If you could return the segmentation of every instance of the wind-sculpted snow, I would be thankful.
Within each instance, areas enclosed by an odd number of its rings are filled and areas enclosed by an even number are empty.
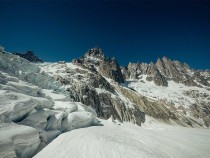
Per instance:
[[[71,100],[66,91],[61,87],[60,82],[51,77],[45,73],[41,72],[40,68],[24,59],[14,55],[0,52],[0,157],[3,158],[13,157],[24,158],[30,158],[45,147],[50,142],[62,133],[75,129],[95,125],[97,123],[95,111],[79,102],[75,103]],[[42,89],[47,88],[49,89]]]
[[[131,124],[127,123],[118,125],[118,123],[115,123],[111,120],[106,121],[101,119],[102,126],[93,127],[85,128],[78,129],[61,135],[50,143],[50,144],[34,157],[37,158],[46,158],[44,157],[57,158],[59,157],[66,158],[72,157],[77,158],[196,158],[200,157],[205,158],[209,158],[210,152],[210,133],[209,129],[184,128],[185,127],[164,125],[160,123],[153,124],[147,123],[141,127]]]

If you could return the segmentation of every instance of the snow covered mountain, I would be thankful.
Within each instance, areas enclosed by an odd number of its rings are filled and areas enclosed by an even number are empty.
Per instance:
[[[163,59],[158,59],[156,64],[150,63],[151,64],[141,63],[129,63],[128,67],[123,67],[122,71],[126,79],[125,85],[135,90],[140,94],[162,103],[173,113],[176,114],[176,117],[182,119],[186,123],[193,127],[195,123],[200,126],[205,126],[209,127],[210,123],[210,74],[209,70],[195,70],[191,68],[186,63],[182,63],[178,61],[172,61],[164,56]]]
[[[60,134],[74,129],[98,124],[95,111],[92,109],[79,102],[74,102],[68,97],[68,92],[63,89],[60,82],[56,80],[44,72],[38,67],[32,63],[18,56],[5,52],[0,52],[0,158],[9,157],[29,158],[39,151]]]
[[[210,100],[209,71],[205,71],[193,70],[188,66],[177,61],[172,61],[165,57],[157,62],[157,64],[136,63],[129,63],[128,67],[120,67],[116,59],[112,58],[106,57],[100,48],[92,48],[84,56],[78,59],[74,59],[71,63],[64,62],[54,63],[49,63],[37,64],[41,69],[62,83],[62,84],[69,92],[73,100],[82,102],[86,105],[90,106],[96,110],[98,117],[108,119],[111,115],[120,121],[126,121],[138,124],[139,125],[145,121],[145,115],[162,120],[169,124],[173,124],[175,123],[183,126],[202,127],[209,127],[210,123]]]
[[[206,128],[210,127],[210,71],[194,70],[185,64],[165,58],[159,59],[156,64],[136,63],[129,63],[128,67],[121,67],[116,59],[107,57],[100,48],[92,48],[83,56],[70,62],[61,61],[56,63],[39,63],[31,62],[17,55],[6,52],[1,48],[0,54],[0,157],[31,157],[37,153],[36,157],[48,157],[48,153],[53,157],[68,157],[73,154],[76,157],[108,157],[140,157],[168,157],[179,154],[174,149],[166,153],[164,148],[154,152],[149,150],[155,150],[161,143],[165,143],[165,148],[169,145],[168,149],[173,148],[173,144],[167,139],[172,139],[183,153],[183,157],[201,156],[208,157],[209,137],[209,130],[189,129],[190,130],[178,126]],[[182,150],[179,141],[183,140],[185,146],[189,145],[189,139],[197,134],[203,135],[202,139],[198,135],[192,142],[198,145],[186,147],[186,151]],[[93,144],[97,143],[98,152],[94,155]],[[114,145],[113,151],[108,153],[105,149],[110,150],[111,145]],[[161,135],[156,139],[151,136],[156,134]],[[93,126],[95,127],[80,129],[77,128]],[[58,148],[66,148],[58,153]],[[82,145],[82,154],[76,148],[81,148]],[[169,131],[164,137],[163,131]],[[153,139],[157,142],[153,145],[151,145]],[[67,148],[71,142],[72,149]],[[188,135],[189,130],[195,131]],[[120,153],[126,148],[126,153]],[[172,127],[167,125],[173,125],[179,127]],[[84,143],[90,142],[91,146]],[[77,141],[85,141],[82,144]],[[102,145],[105,143],[104,150]],[[199,150],[195,149],[199,146]],[[183,132],[182,136],[179,135]]]

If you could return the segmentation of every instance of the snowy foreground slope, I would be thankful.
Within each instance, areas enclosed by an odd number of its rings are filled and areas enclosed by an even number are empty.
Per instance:
[[[56,158],[60,157],[65,158],[71,157],[78,158],[147,158],[209,158],[210,152],[210,129],[205,129],[187,128],[176,126],[171,126],[158,123],[153,124],[151,120],[142,127],[128,123],[118,125],[110,120],[101,120],[102,126],[98,126],[79,129],[63,134],[58,137],[39,153],[34,158],[43,158],[47,157]]]

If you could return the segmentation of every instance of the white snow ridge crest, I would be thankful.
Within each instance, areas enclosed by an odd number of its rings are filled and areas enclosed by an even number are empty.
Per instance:
[[[210,124],[210,88],[209,83],[210,79],[210,75],[208,71],[195,71],[185,64],[165,58],[158,60],[157,64],[131,64],[127,67],[120,67],[116,59],[105,56],[101,49],[97,48],[92,48],[83,57],[74,60],[70,63],[63,62],[53,63],[33,63],[17,55],[11,54],[0,48],[0,157],[5,158],[11,157],[26,158],[34,157],[39,158],[52,157],[66,158],[70,157],[79,158],[104,158],[108,157],[113,158],[156,158],[166,158],[170,157],[177,158],[198,158],[196,157],[208,158],[210,154],[210,132],[209,128]]]

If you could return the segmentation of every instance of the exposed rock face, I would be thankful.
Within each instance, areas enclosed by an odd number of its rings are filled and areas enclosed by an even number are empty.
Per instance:
[[[146,73],[148,74],[147,79],[147,80],[151,81],[152,80],[154,81],[156,85],[162,86],[166,86],[168,85],[167,81],[164,76],[163,77],[157,68],[157,66],[152,63],[150,63],[147,68],[147,69]]]
[[[182,83],[188,86],[195,86],[199,87],[203,85],[205,86],[209,86],[210,85],[208,81],[210,79],[207,77],[203,77],[208,75],[205,74],[208,74],[207,71],[195,70],[189,67],[186,63],[182,63],[178,61],[173,61],[165,57],[161,58],[163,59],[158,58],[156,64],[150,63],[151,64],[143,63],[129,63],[128,67],[123,67],[122,70],[125,79],[140,79],[143,75],[147,75],[147,80],[152,81],[157,85],[162,86],[166,86],[168,85],[167,81],[172,80],[178,83]]]
[[[115,58],[109,59],[111,58],[106,58],[106,59],[101,61],[99,67],[99,72],[104,76],[112,79],[119,83],[124,83],[124,80],[120,67]]]
[[[44,61],[38,57],[32,52],[34,51],[29,50],[31,51],[27,51],[25,54],[14,52],[16,53],[12,53],[26,59],[29,61],[34,62],[38,62],[43,63]]]
[[[103,51],[99,48],[93,48],[89,50],[88,51],[84,56],[84,57],[89,58],[87,57],[92,57],[94,59],[95,58],[96,59],[103,60],[105,57]]]
[[[186,116],[186,109],[181,106],[177,107],[174,107],[175,103],[165,101],[165,100],[154,98],[155,100],[143,96],[137,93],[139,91],[135,87],[128,89],[119,84],[123,82],[122,78],[131,80],[130,82],[135,81],[148,82],[152,81],[159,86],[167,87],[170,81],[179,82],[188,85],[201,86],[195,82],[194,78],[196,75],[197,83],[199,78],[201,83],[208,85],[209,74],[205,71],[196,71],[190,68],[187,64],[183,64],[177,61],[172,61],[165,57],[162,59],[158,59],[157,63],[155,64],[151,62],[150,64],[144,63],[129,63],[128,67],[120,67],[116,60],[105,57],[104,53],[98,48],[90,49],[90,50],[82,57],[75,60],[71,63],[57,63],[50,65],[41,65],[42,69],[45,70],[64,85],[68,87],[68,91],[71,98],[75,101],[79,101],[95,109],[98,117],[106,118],[112,117],[121,121],[129,121],[140,125],[145,119],[145,114],[155,118],[163,120],[168,123],[172,120],[178,124],[185,126],[202,126],[203,124],[198,121],[191,119]],[[207,126],[209,124],[207,114],[202,113],[206,121]],[[49,72],[50,66],[57,70],[57,72]],[[199,105],[197,109],[200,109],[200,102]],[[125,85],[129,83],[128,80]],[[179,97],[176,99],[183,99]]]
[[[123,83],[124,81],[123,75],[122,74],[121,69],[116,59],[114,58],[110,59],[109,57],[105,57],[104,54],[100,48],[94,48],[92,49],[91,49],[84,55],[85,56],[78,59],[73,60],[73,63],[83,67],[83,68],[87,68],[91,71],[95,71],[95,73],[97,68],[100,73],[100,74],[108,78],[110,78],[119,83]]]
[[[59,80],[63,81],[65,77],[66,82],[62,84],[68,87],[71,86],[71,88],[68,88],[69,94],[71,98],[75,101],[80,101],[84,104],[90,106],[96,110],[97,116],[103,118],[107,119],[112,116],[120,121],[127,121],[135,123],[140,125],[143,119],[141,120],[138,118],[144,118],[144,113],[139,110],[133,106],[129,107],[126,104],[122,99],[117,93],[114,87],[97,71],[91,71],[87,65],[87,63],[84,65],[79,65],[63,63],[56,63],[58,64],[50,65],[42,66],[43,69],[46,69],[52,66],[59,71],[52,74],[56,79],[59,74]],[[59,70],[62,66],[63,71]],[[77,68],[73,69],[70,67],[75,67]],[[114,81],[113,84],[117,84]]]
[[[146,115],[151,116],[154,118],[162,119],[166,121],[170,121],[168,120],[171,119],[175,121],[178,121],[176,115],[177,114],[174,114],[167,109],[167,107],[165,107],[165,105],[159,102],[150,101],[149,99],[143,96],[142,96],[136,92],[135,92],[131,90],[126,89],[119,86],[116,88],[125,96],[136,105],[137,109],[138,109],[146,114]],[[143,123],[145,121],[143,115],[142,115],[138,117]]]
[[[174,78],[179,80],[182,79],[182,76],[175,65],[174,62],[173,62],[169,59],[168,59],[165,57],[162,58],[164,59],[158,59],[156,65],[159,71],[160,71],[162,75],[167,77],[168,78]]]
[[[141,77],[141,75],[147,75],[147,80],[150,81],[154,81],[157,85],[162,86],[167,86],[168,84],[166,78],[161,74],[156,65],[151,62],[150,64],[142,63],[129,63],[127,72],[125,73],[128,73],[124,76],[128,79],[140,79]]]

